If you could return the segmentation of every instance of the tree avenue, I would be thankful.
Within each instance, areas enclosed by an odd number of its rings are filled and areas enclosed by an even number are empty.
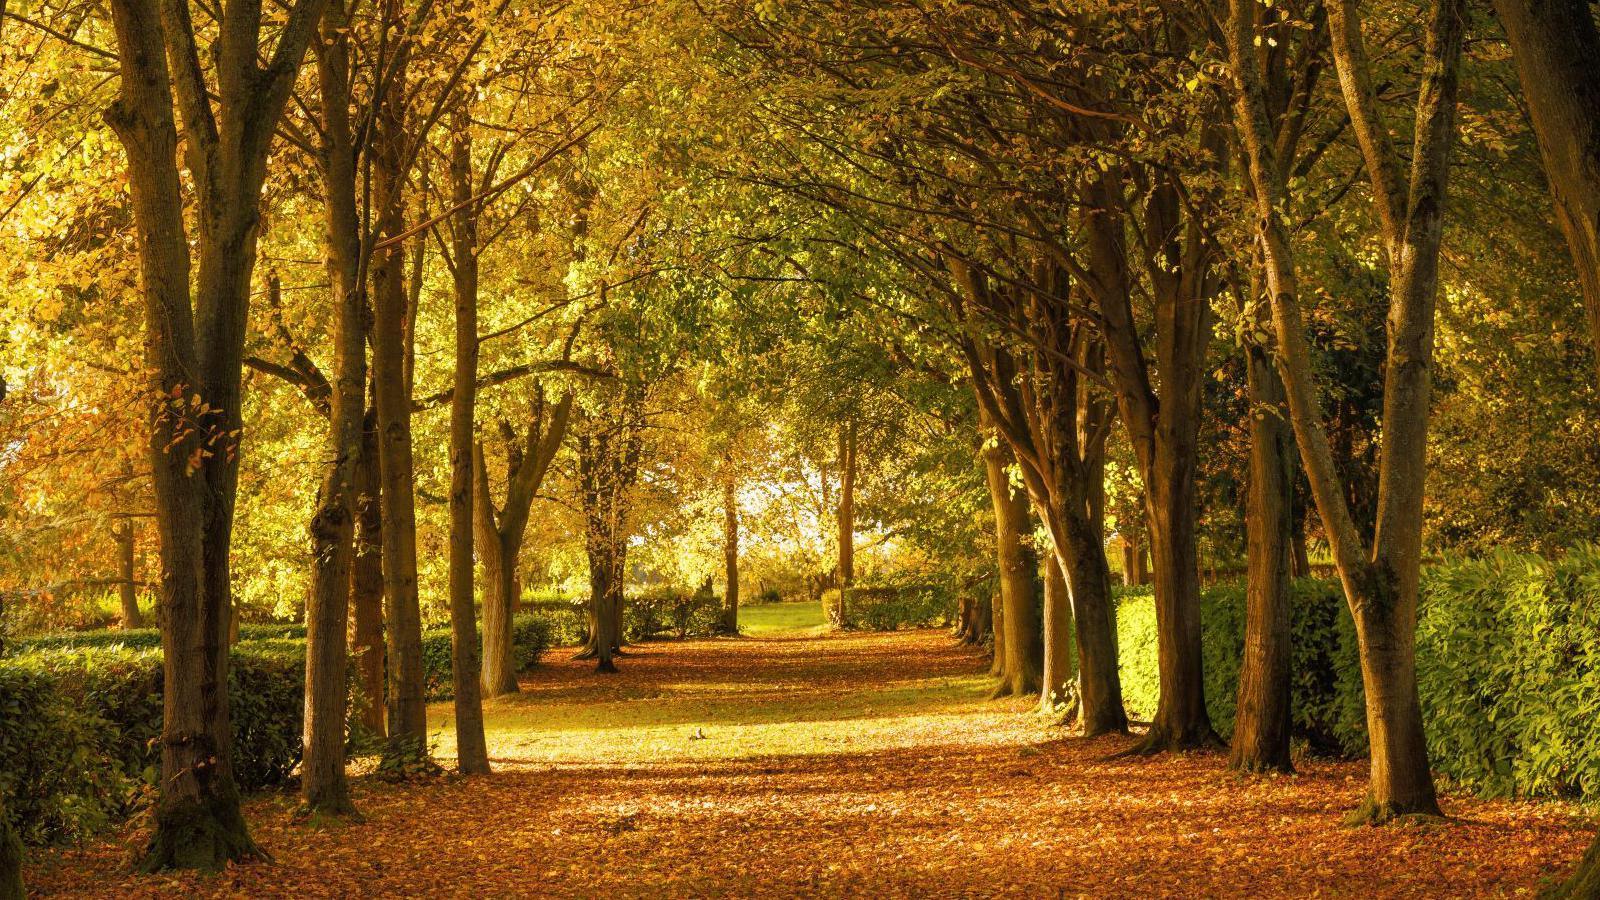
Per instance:
[[[226,868],[237,892],[473,893],[746,893],[760,883],[797,895],[1028,893],[1266,895],[1390,891],[1600,897],[1600,843],[1585,805],[1600,799],[1593,698],[1600,695],[1600,31],[1595,6],[1573,0],[1215,0],[1195,5],[889,0],[602,3],[481,0],[239,2],[0,0],[0,721],[0,896],[196,889]],[[545,805],[594,811],[608,853],[631,860],[570,883],[578,831],[552,824],[513,859],[513,822]],[[1225,813],[1249,848],[1231,872],[1155,864],[1144,841],[1192,836],[1219,853]],[[683,882],[669,858],[703,802],[739,828],[698,846],[703,881]],[[805,858],[741,838],[787,822],[818,838]],[[961,861],[935,866],[925,832],[944,797],[967,809],[940,832]],[[1435,826],[1402,871],[1399,832],[1337,830],[1418,822]],[[849,776],[854,765],[904,785],[893,799]],[[371,877],[337,862],[372,839]],[[1491,823],[1504,852],[1485,851],[1465,821]],[[1200,784],[1194,767],[1238,777]]]

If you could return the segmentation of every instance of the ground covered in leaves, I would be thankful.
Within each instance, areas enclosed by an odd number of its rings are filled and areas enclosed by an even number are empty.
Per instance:
[[[129,875],[125,848],[137,834],[79,849],[36,854],[28,872],[31,887],[45,895],[372,896],[1028,896],[1032,897],[1529,896],[1578,858],[1593,832],[1571,807],[1447,798],[1451,823],[1430,827],[1344,829],[1337,820],[1361,795],[1363,765],[1306,760],[1298,777],[1236,780],[1216,755],[1108,760],[1128,739],[1073,740],[1016,702],[987,702],[983,661],[939,632],[832,635],[759,629],[744,638],[636,646],[622,663],[622,674],[601,678],[560,650],[513,697],[492,701],[487,711],[494,776],[394,785],[360,777],[353,788],[365,822],[328,827],[293,822],[293,795],[257,796],[247,806],[255,836],[275,861],[236,867],[216,877]],[[453,752],[446,705],[432,708],[441,758]]]

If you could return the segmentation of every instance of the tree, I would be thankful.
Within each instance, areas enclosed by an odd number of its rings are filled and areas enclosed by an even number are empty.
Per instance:
[[[543,385],[539,385],[529,406],[526,426],[520,434],[509,422],[501,421],[507,464],[505,500],[496,508],[490,485],[488,465],[482,442],[478,442],[474,456],[477,485],[475,495],[476,523],[484,572],[483,689],[489,697],[517,691],[516,674],[512,656],[511,620],[519,591],[519,562],[533,502],[566,436],[573,402],[572,391],[563,392],[559,401],[549,405]]]
[[[366,386],[365,296],[361,283],[363,244],[356,194],[357,150],[350,120],[351,88],[350,23],[345,0],[329,0],[315,52],[322,97],[322,172],[325,190],[326,265],[334,308],[335,373],[328,405],[327,457],[311,529],[314,565],[312,592],[307,604],[306,705],[302,791],[306,807],[313,812],[340,815],[354,813],[345,775],[345,740],[348,654],[347,622],[354,575],[357,469],[362,463]]]
[[[481,670],[473,575],[475,406],[479,347],[478,322],[478,190],[473,167],[470,117],[463,98],[455,110],[449,160],[452,204],[450,252],[445,261],[453,276],[455,336],[454,381],[450,421],[450,495],[449,582],[452,672],[458,747],[458,770],[463,774],[487,774],[489,770],[481,697]]]
[[[244,823],[232,774],[227,682],[231,592],[229,557],[238,463],[242,358],[260,218],[258,206],[272,137],[325,4],[314,0],[292,3],[266,66],[257,60],[264,22],[261,6],[228,6],[218,24],[213,87],[208,83],[187,4],[116,0],[111,4],[121,76],[120,96],[105,114],[127,154],[146,312],[146,364],[152,373],[150,446],[161,548],[164,664],[162,769],[153,838],[140,866],[147,870],[175,867],[214,869],[234,860],[260,855]],[[198,195],[197,266],[191,291],[191,255],[179,169],[176,106],[182,113],[185,159]]]
[[[1438,815],[1417,694],[1414,651],[1432,356],[1432,332],[1449,151],[1454,138],[1456,97],[1465,10],[1457,0],[1442,0],[1430,9],[1417,102],[1409,183],[1402,180],[1399,159],[1382,121],[1358,11],[1342,0],[1329,3],[1330,44],[1352,126],[1365,161],[1390,278],[1389,323],[1377,530],[1369,548],[1351,517],[1329,447],[1307,345],[1291,239],[1284,217],[1287,176],[1278,157],[1252,50],[1257,34],[1248,0],[1231,0],[1227,36],[1235,91],[1235,120],[1246,158],[1278,348],[1277,362],[1301,455],[1356,624],[1371,743],[1371,780],[1368,797],[1353,815],[1355,821],[1382,822],[1401,815]]]

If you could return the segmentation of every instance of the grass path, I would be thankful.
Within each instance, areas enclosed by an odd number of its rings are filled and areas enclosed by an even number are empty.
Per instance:
[[[494,776],[398,786],[356,779],[365,823],[320,829],[292,822],[293,796],[263,795],[248,804],[256,836],[276,862],[238,867],[213,878],[186,875],[154,880],[127,875],[120,841],[36,859],[30,883],[46,895],[371,897],[634,896],[1433,897],[1526,895],[1580,854],[1591,833],[1566,807],[1447,799],[1457,823],[1429,828],[1342,830],[1336,820],[1362,792],[1362,765],[1309,761],[1299,777],[1240,781],[1225,773],[1220,755],[1107,761],[1127,739],[1068,740],[1014,702],[987,702],[983,661],[936,632],[808,636],[804,610],[757,613],[776,623],[761,637],[642,645],[621,661],[622,674],[599,678],[562,650],[524,682],[522,694],[492,701],[487,709]],[[453,736],[443,727],[436,750],[448,758]]]

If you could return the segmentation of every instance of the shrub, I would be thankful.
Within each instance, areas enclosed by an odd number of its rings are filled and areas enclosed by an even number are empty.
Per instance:
[[[953,617],[956,605],[955,596],[949,586],[938,582],[892,581],[851,587],[846,598],[844,613],[847,627],[863,628],[876,631],[892,631],[907,627],[913,628],[948,625]]]
[[[76,839],[128,813],[143,786],[154,786],[159,769],[163,670],[159,651],[101,648],[35,652],[0,661],[0,786],[11,814],[29,843]],[[231,658],[229,685],[235,777],[242,790],[256,790],[284,783],[300,760],[303,707],[304,646],[289,640],[285,645],[238,645]]]
[[[160,631],[154,628],[119,630],[103,629],[62,632],[32,636],[16,640],[6,646],[10,655],[53,650],[67,651],[103,648],[117,648],[133,650],[159,650],[161,646]],[[305,625],[297,623],[241,624],[239,638],[239,644],[282,639],[303,641],[305,637]]]
[[[1529,554],[1503,552],[1476,559],[1449,560],[1425,572],[1419,623],[1418,679],[1430,751],[1436,769],[1453,782],[1487,795],[1595,797],[1600,794],[1600,734],[1592,725],[1600,716],[1600,548],[1583,545],[1554,562]]]
[[[453,700],[453,670],[451,654],[451,631],[448,627],[426,630],[422,636],[422,651],[425,697],[430,702]],[[540,655],[550,647],[550,626],[543,616],[519,613],[512,620],[513,661],[516,673],[521,674],[536,666]]]
[[[1350,755],[1366,752],[1364,705],[1353,626],[1338,583],[1304,578],[1293,583],[1291,596],[1292,702],[1293,732],[1318,751]],[[1226,583],[1203,587],[1201,599],[1202,645],[1207,707],[1213,724],[1224,737],[1232,732],[1236,707],[1239,672],[1243,648],[1246,601],[1244,584]],[[1125,702],[1133,714],[1146,719],[1154,714],[1159,697],[1157,638],[1152,588],[1148,586],[1117,587],[1120,667]]]
[[[544,621],[550,647],[573,646],[584,643],[587,638],[587,624],[585,616],[586,601],[579,599],[548,598],[523,603],[523,614]]]
[[[646,640],[668,632],[680,638],[713,634],[720,619],[721,599],[705,588],[692,594],[671,590],[651,592],[628,598],[624,605],[624,635],[629,640]]]

